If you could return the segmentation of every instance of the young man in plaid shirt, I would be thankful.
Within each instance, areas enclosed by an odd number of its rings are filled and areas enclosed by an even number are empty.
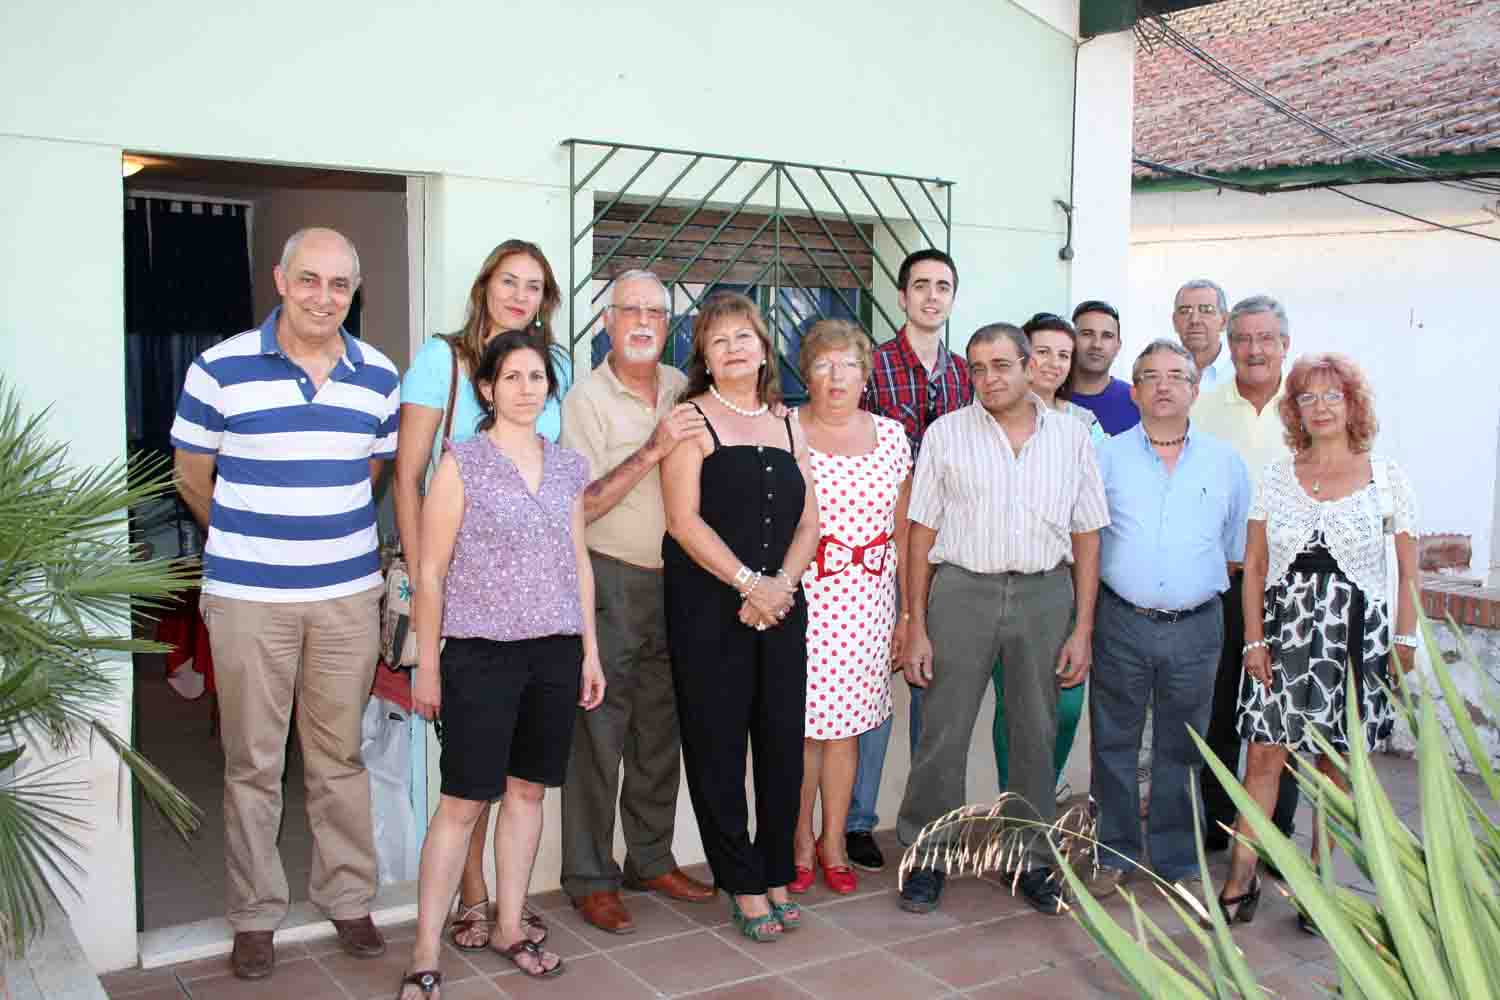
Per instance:
[[[956,266],[947,252],[927,248],[908,255],[898,271],[898,302],[908,320],[895,337],[874,350],[871,376],[860,403],[865,410],[897,420],[905,429],[915,462],[928,427],[940,417],[971,402],[972,386],[965,358],[951,354],[944,340],[944,328],[953,307],[958,285]],[[885,861],[871,833],[877,822],[876,801],[892,724],[890,717],[882,725],[859,736],[859,761],[846,830],[846,851],[852,865],[868,871],[880,871]],[[911,687],[910,743],[914,752],[921,730],[921,688]]]

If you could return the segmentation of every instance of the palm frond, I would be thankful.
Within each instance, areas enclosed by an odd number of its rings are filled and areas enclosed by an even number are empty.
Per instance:
[[[171,493],[170,464],[162,458],[134,459],[88,468],[69,464],[66,447],[46,435],[47,412],[25,415],[14,391],[0,377],[0,764],[24,762],[28,746],[44,745],[65,756],[96,735],[115,751],[147,796],[183,836],[196,827],[202,814],[169,780],[104,723],[122,701],[119,654],[163,650],[160,644],[133,637],[133,622],[168,605],[171,595],[196,582],[197,565],[183,560],[139,560],[129,535],[130,508]],[[0,928],[12,950],[19,950],[44,926],[47,898],[55,889],[72,888],[80,847],[70,831],[87,786],[46,780],[50,767],[0,785]]]

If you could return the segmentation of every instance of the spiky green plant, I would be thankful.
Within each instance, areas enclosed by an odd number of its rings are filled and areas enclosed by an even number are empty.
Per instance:
[[[119,681],[120,653],[165,651],[158,643],[131,638],[131,615],[161,608],[172,593],[193,584],[194,567],[180,560],[136,559],[128,534],[128,508],[171,493],[170,469],[164,460],[121,462],[78,468],[68,463],[66,446],[47,439],[45,411],[27,417],[14,390],[0,378],[0,949],[17,956],[44,926],[47,897],[57,889],[76,891],[73,880],[80,872],[77,810],[85,803],[86,783],[61,778],[62,771],[89,741],[101,738],[129,768],[147,797],[183,835],[196,828],[202,812],[100,718],[117,709],[126,689]]]
[[[1356,737],[1340,767],[1351,787],[1347,794],[1304,759],[1296,759],[1296,779],[1314,804],[1328,838],[1348,855],[1377,890],[1375,902],[1335,883],[1326,838],[1318,869],[1278,830],[1200,739],[1200,750],[1254,832],[1257,853],[1282,871],[1290,898],[1328,940],[1338,967],[1340,997],[1413,1000],[1500,997],[1500,829],[1457,775],[1448,739],[1437,720],[1434,697],[1410,698],[1403,687],[1398,704],[1416,731],[1421,803],[1421,830],[1403,824],[1382,788],[1363,740]],[[1180,998],[1264,998],[1212,897],[1213,888],[1199,847],[1205,897],[1200,901],[1181,891],[1165,894],[1179,918],[1207,952],[1207,969],[1195,964],[1126,892],[1135,933],[1126,932],[1088,893],[1081,880],[1064,864],[1064,876],[1078,902],[1073,914],[1142,996]],[[1425,618],[1420,627],[1440,689],[1492,801],[1500,801],[1500,778],[1488,759]],[[1362,733],[1356,699],[1348,699],[1348,733]],[[1457,626],[1449,622],[1470,668],[1478,667]],[[1325,742],[1322,751],[1337,759]]]

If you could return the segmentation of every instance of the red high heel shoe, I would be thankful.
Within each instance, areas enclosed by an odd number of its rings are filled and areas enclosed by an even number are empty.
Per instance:
[[[812,869],[798,865],[796,865],[794,879],[786,885],[787,892],[795,894],[804,894],[810,890],[815,882],[815,875]]]
[[[854,893],[857,889],[858,881],[854,872],[848,864],[830,867],[823,861],[820,843],[817,852],[817,864],[822,871],[824,882],[830,890],[836,894],[845,895]]]

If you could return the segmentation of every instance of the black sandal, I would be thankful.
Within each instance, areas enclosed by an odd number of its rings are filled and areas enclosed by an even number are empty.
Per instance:
[[[437,970],[420,970],[405,974],[398,989],[396,1000],[400,1000],[407,986],[414,986],[418,988],[426,1000],[430,1000],[434,991],[440,987],[442,982],[442,973]]]
[[[494,948],[497,954],[507,959],[523,973],[533,978],[551,978],[563,973],[565,964],[559,955],[557,964],[549,968],[545,966],[543,948],[528,938],[523,938],[507,948]],[[529,969],[517,960],[522,953],[530,953],[536,961],[536,971]]]
[[[1261,884],[1258,874],[1253,880],[1250,889],[1241,895],[1228,899],[1221,894],[1218,898],[1218,904],[1227,924],[1243,923],[1248,925],[1253,919],[1261,897]],[[1232,914],[1229,907],[1235,908]]]
[[[489,949],[495,921],[491,916],[490,902],[487,898],[474,905],[466,905],[459,901],[457,916],[450,922],[448,940],[459,951],[477,952]],[[540,932],[540,937],[527,936],[539,945],[545,943],[549,935],[549,928],[541,917],[530,909],[529,905],[523,903],[522,926]],[[476,944],[464,944],[459,940],[460,936],[475,930],[483,932],[484,940]]]

